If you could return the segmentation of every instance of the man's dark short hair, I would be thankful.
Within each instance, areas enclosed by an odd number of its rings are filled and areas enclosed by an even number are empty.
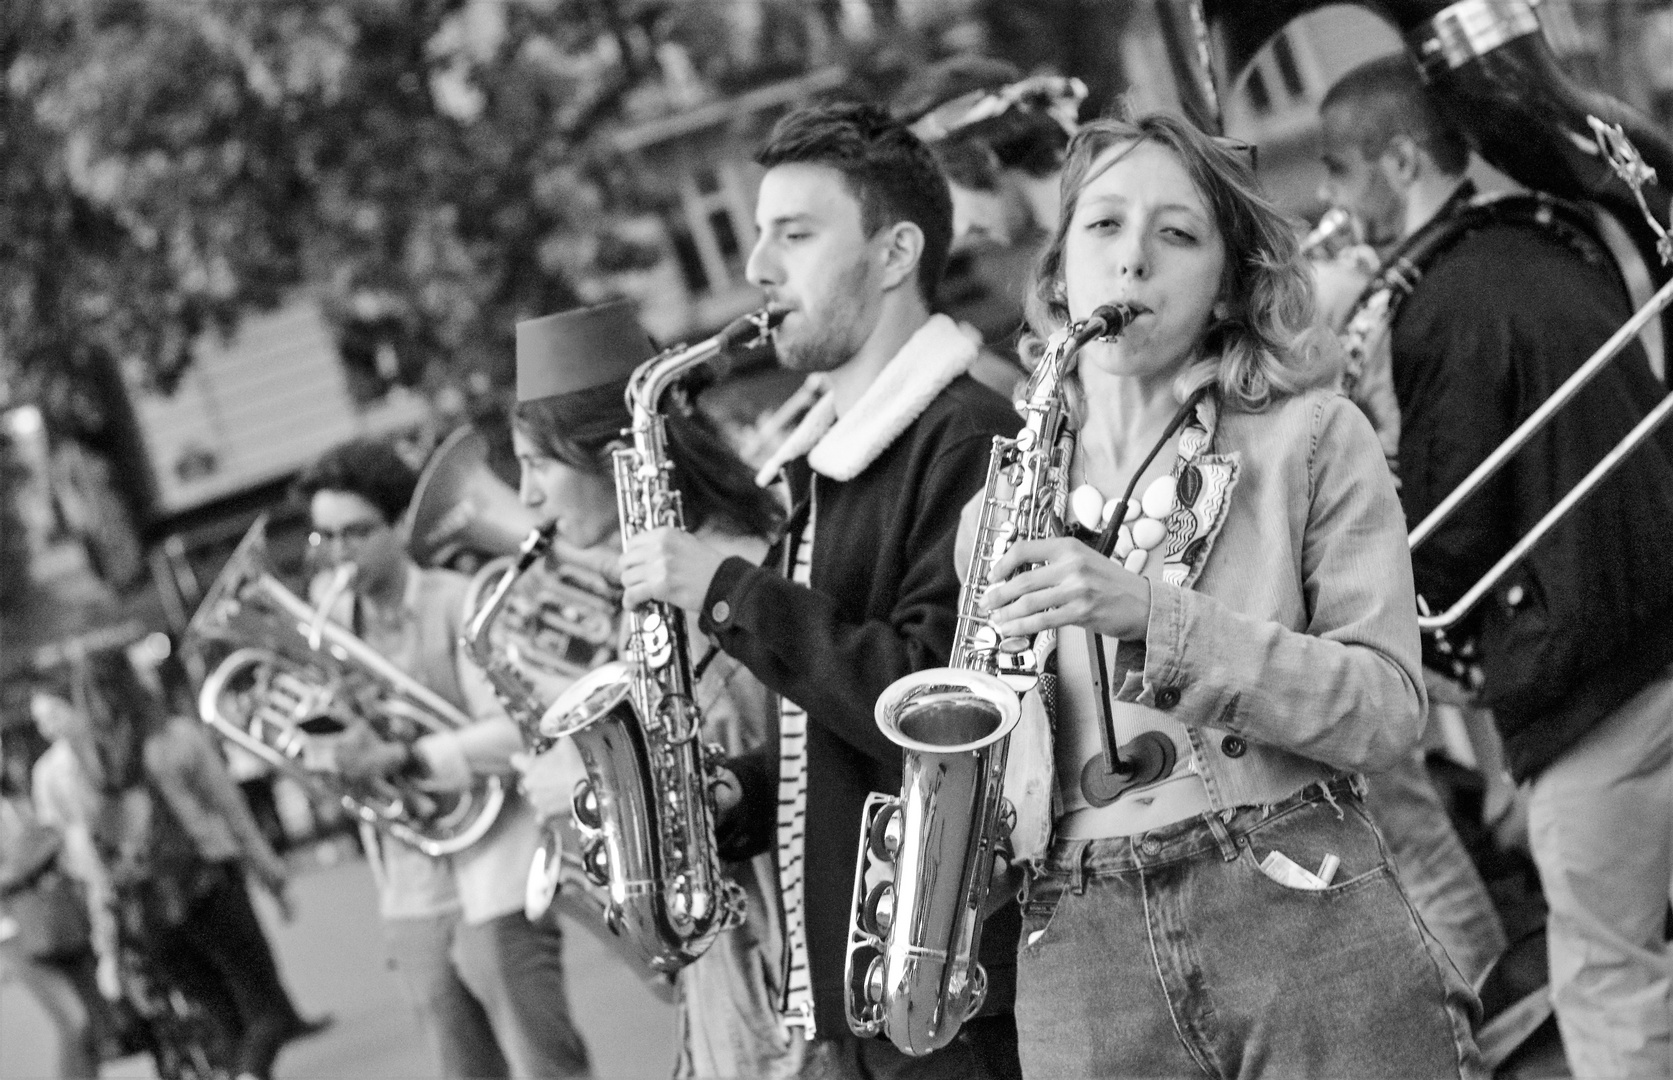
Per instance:
[[[1361,128],[1358,145],[1367,158],[1374,159],[1386,149],[1392,139],[1404,134],[1423,148],[1447,176],[1462,175],[1468,164],[1470,146],[1462,134],[1442,115],[1415,65],[1403,52],[1374,59],[1348,72],[1329,89],[1320,105],[1321,112],[1340,105],[1352,108]]]
[[[417,484],[418,475],[388,444],[369,440],[356,440],[338,446],[327,452],[304,471],[295,484],[295,494],[305,503],[321,490],[347,493],[359,496],[377,508],[388,524],[394,525],[406,510]]]
[[[918,269],[919,288],[926,303],[933,304],[944,271],[952,237],[952,203],[947,183],[929,149],[901,123],[891,118],[883,109],[869,104],[839,103],[812,106],[794,111],[780,119],[755,160],[767,169],[786,164],[821,164],[839,172],[860,205],[862,227],[868,237],[881,228],[904,221],[917,225],[925,239]]]

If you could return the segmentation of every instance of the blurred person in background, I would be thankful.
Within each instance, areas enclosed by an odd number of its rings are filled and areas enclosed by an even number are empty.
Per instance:
[[[514,447],[521,471],[520,497],[568,542],[583,548],[620,549],[619,513],[611,455],[631,419],[623,401],[628,376],[655,351],[626,303],[618,302],[518,324],[518,403],[513,418]],[[778,1078],[797,1075],[804,1043],[780,1029],[774,1007],[781,992],[782,919],[772,856],[764,854],[724,865],[725,873],[744,890],[748,909],[744,924],[718,937],[703,955],[677,973],[679,1055],[674,1076]],[[783,510],[771,491],[754,485],[752,471],[732,453],[684,388],[675,388],[665,400],[673,487],[681,496],[687,529],[722,551],[759,563],[782,525]],[[690,619],[703,740],[736,755],[777,742],[776,699],[739,661],[715,648]],[[567,740],[525,765],[528,795],[545,817],[570,815],[576,783],[585,776]]]
[[[97,1076],[102,1050],[114,1040],[111,1011],[98,991],[84,894],[63,864],[68,858],[60,835],[37,821],[26,794],[10,787],[4,746],[0,744],[0,981],[15,980],[34,998],[48,1018],[56,1038],[58,1078],[89,1078]]]
[[[1027,78],[1009,62],[978,56],[958,56],[933,64],[908,81],[894,96],[891,111],[930,147],[947,178],[953,202],[953,240],[938,309],[979,332],[985,346],[970,374],[1008,397],[1024,375],[1015,351],[1023,323],[1023,299],[1031,266],[1052,229],[1058,213],[1058,176],[1086,89],[1076,80],[1047,75]]]
[[[465,851],[434,858],[365,826],[361,832],[379,891],[389,961],[420,1020],[445,1077],[568,1077],[589,1075],[589,1052],[569,1013],[560,928],[554,918],[531,923],[523,913],[527,872],[540,840],[534,812],[516,793],[510,793],[489,834]],[[455,571],[417,566],[408,555],[400,520],[416,488],[417,473],[387,444],[357,440],[330,450],[305,471],[296,485],[313,525],[310,542],[326,566],[354,565],[349,588],[327,612],[392,664],[475,719],[467,727],[428,734],[410,743],[383,741],[364,721],[333,741],[329,752],[342,776],[361,781],[400,774],[440,791],[464,790],[480,775],[511,774],[510,758],[521,749],[520,732],[498,703],[486,679],[459,645],[469,580]]]
[[[240,1077],[268,1080],[279,1051],[287,1042],[322,1030],[330,1019],[303,1020],[292,1003],[246,889],[245,874],[252,874],[289,918],[288,871],[257,828],[211,738],[198,721],[171,713],[121,652],[91,655],[78,685],[79,708],[51,694],[36,694],[31,707],[39,730],[52,744],[34,768],[34,799],[41,821],[63,832],[86,883],[100,988],[107,998],[135,995],[127,981],[137,973],[162,992],[177,987],[202,1004],[229,1040],[230,1071]]]
[[[1553,529],[1450,639],[1474,642],[1480,702],[1492,710],[1511,775],[1527,792],[1531,847],[1550,912],[1548,923],[1550,997],[1572,1071],[1583,1077],[1667,1076],[1673,1065],[1673,967],[1666,936],[1673,867],[1673,572],[1664,550],[1673,529],[1673,439],[1664,432],[1626,457],[1617,472]],[[1473,214],[1468,143],[1451,125],[1404,54],[1376,59],[1344,75],[1327,93],[1321,107],[1327,200],[1359,215],[1371,244],[1395,243],[1390,260],[1424,249],[1433,252],[1388,328],[1394,388],[1398,399],[1400,496],[1410,525],[1421,521],[1626,321],[1633,307],[1601,244],[1546,228],[1538,217],[1500,220]],[[1412,555],[1418,593],[1437,611],[1457,601],[1599,461],[1665,393],[1635,340]],[[1450,675],[1456,659],[1425,641],[1425,664]]]

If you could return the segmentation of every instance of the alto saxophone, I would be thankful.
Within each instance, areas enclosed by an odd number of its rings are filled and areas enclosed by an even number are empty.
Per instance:
[[[713,780],[716,752],[703,743],[684,613],[669,603],[649,602],[629,611],[626,657],[585,674],[548,709],[539,728],[549,738],[571,736],[588,773],[574,796],[574,819],[583,839],[582,866],[593,881],[609,890],[609,925],[635,943],[645,964],[670,973],[698,958],[718,934],[739,924],[745,912],[742,890],[722,875],[714,834]],[[631,446],[614,452],[620,530],[624,541],[656,527],[684,528],[680,497],[672,486],[661,403],[666,392],[683,374],[741,345],[765,339],[783,313],[768,308],[738,319],[716,336],[691,347],[671,349],[639,366],[627,388]]]
[[[614,614],[605,607],[619,603],[619,593],[610,586],[598,552],[576,548],[556,536],[553,524],[531,528],[514,556],[495,558],[472,579],[472,597],[493,582],[482,603],[467,602],[473,615],[462,637],[465,647],[490,682],[510,718],[516,723],[527,751],[532,755],[545,754],[556,740],[542,734],[539,724],[546,710],[561,692],[547,686],[548,681],[598,667],[613,650]],[[525,892],[525,915],[532,921],[543,917],[551,907],[565,875],[564,844],[558,823],[548,822],[531,864]],[[568,633],[557,635],[566,642],[581,642],[594,648],[581,654],[572,647],[543,661],[537,658],[540,633],[551,618],[560,618]],[[530,629],[528,617],[514,615],[515,599],[527,580],[534,580],[535,607],[557,609],[555,613],[537,612],[534,621],[543,625]],[[602,917],[604,905],[587,895],[586,911]]]
[[[1044,661],[1033,638],[1002,639],[978,606],[995,564],[1016,542],[1061,534],[1060,495],[1072,450],[1063,387],[1078,349],[1095,338],[1117,336],[1133,316],[1125,306],[1105,305],[1087,319],[1054,333],[1025,390],[1023,427],[1014,438],[994,437],[975,542],[964,578],[950,666],[917,672],[893,682],[876,701],[875,716],[882,733],[905,750],[901,795],[871,794],[863,811],[845,970],[845,1001],[849,1028],[862,1037],[885,1035],[904,1053],[923,1056],[946,1045],[984,1002],[987,975],[978,960],[983,908],[998,859],[1007,861],[1014,812],[1002,795],[1009,736],[1020,717],[1020,695],[1037,685]]]

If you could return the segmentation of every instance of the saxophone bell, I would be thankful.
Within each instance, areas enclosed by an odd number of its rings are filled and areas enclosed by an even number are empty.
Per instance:
[[[845,970],[849,1026],[858,1035],[885,1034],[904,1052],[923,1056],[946,1045],[984,1002],[987,975],[978,961],[982,907],[999,861],[1009,861],[1003,832],[984,828],[985,821],[1009,817],[1001,791],[1008,737],[1021,717],[1017,693],[997,676],[969,669],[943,668],[917,672],[893,683],[876,702],[875,718],[882,733],[905,750],[901,796],[871,795],[866,805],[863,840],[857,860],[849,950]],[[955,942],[952,949],[924,948],[920,942]]]

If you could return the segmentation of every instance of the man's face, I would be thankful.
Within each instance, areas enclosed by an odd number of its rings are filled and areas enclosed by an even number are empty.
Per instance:
[[[351,585],[358,594],[370,593],[405,567],[405,553],[401,537],[376,506],[360,495],[345,491],[321,490],[312,495],[309,508],[312,530],[309,543],[325,565],[336,566],[352,562],[358,569]]]
[[[1362,225],[1366,243],[1378,248],[1389,246],[1402,238],[1405,227],[1406,195],[1393,181],[1389,156],[1385,154],[1373,158],[1366,156],[1360,118],[1350,105],[1327,108],[1321,115],[1321,156],[1327,174],[1318,192],[1320,198],[1332,207],[1339,207],[1354,215]]]
[[[775,166],[763,177],[755,215],[759,236],[745,268],[750,281],[761,289],[770,303],[790,309],[774,335],[781,365],[802,372],[832,371],[847,363],[869,338],[878,321],[883,293],[882,264],[886,228],[869,238],[863,229],[861,207],[837,169],[818,164],[797,163]]]

